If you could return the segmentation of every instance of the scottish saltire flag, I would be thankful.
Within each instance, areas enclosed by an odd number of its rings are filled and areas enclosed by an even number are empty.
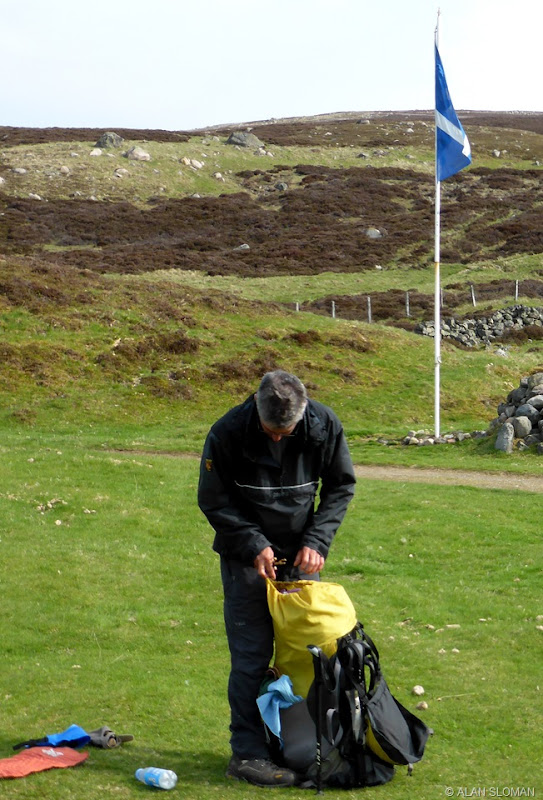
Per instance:
[[[467,137],[453,107],[446,82],[443,66],[436,45],[435,50],[435,103],[436,145],[436,160],[437,180],[442,181],[450,177],[471,163],[471,148]]]

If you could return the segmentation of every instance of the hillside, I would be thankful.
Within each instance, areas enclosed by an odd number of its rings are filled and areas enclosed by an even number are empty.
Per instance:
[[[296,371],[327,401],[334,402],[339,390],[345,393],[346,415],[361,435],[428,422],[423,399],[431,394],[430,342],[411,333],[417,321],[432,317],[434,212],[433,123],[430,112],[412,112],[349,114],[224,126],[203,131],[116,131],[124,140],[121,147],[95,147],[104,130],[0,128],[0,303],[2,331],[0,384],[8,419],[32,425],[57,406],[62,420],[77,424],[78,411],[103,421],[109,414],[130,420],[137,407],[151,420],[174,419],[174,404],[181,403],[187,420],[212,415],[213,397],[226,405],[232,395],[249,391],[263,370],[282,364]],[[515,289],[520,301],[540,306],[543,293],[543,114],[499,114],[470,111],[460,114],[473,149],[473,165],[442,186],[442,271],[445,315],[481,314],[511,304]],[[537,367],[541,352],[534,336],[515,343],[517,360],[488,371],[485,353],[471,353],[457,375],[466,395],[459,400],[455,382],[444,394],[451,423],[477,425],[518,381],[519,370]],[[366,416],[402,363],[410,394],[367,420]],[[247,148],[226,144],[231,133],[240,128],[256,135],[263,145]],[[372,319],[405,328],[394,332],[366,324],[368,295],[372,295]],[[145,160],[132,160],[123,155],[134,146],[146,152]],[[479,306],[473,310],[468,289],[475,286]],[[330,319],[331,304],[337,304],[339,320]],[[364,423],[354,422],[363,408]]]
[[[5,132],[1,172],[3,179],[1,242],[11,252],[35,252],[55,248],[45,256],[56,263],[76,265],[103,272],[136,273],[160,269],[197,270],[214,275],[256,276],[358,272],[383,267],[425,267],[433,262],[433,130],[429,118],[389,116],[359,119],[255,125],[251,131],[265,143],[260,152],[224,144],[233,129],[176,135],[185,141],[165,141],[164,132],[142,132],[141,141],[151,160],[131,161],[120,155],[134,139],[95,158],[88,155],[101,131],[76,130],[68,143],[69,130]],[[474,152],[473,167],[450,180],[443,193],[442,262],[463,263],[543,252],[543,213],[540,165],[543,161],[543,115],[514,117],[526,128],[511,127],[512,115],[501,118],[502,128],[494,116],[473,115],[466,124]]]

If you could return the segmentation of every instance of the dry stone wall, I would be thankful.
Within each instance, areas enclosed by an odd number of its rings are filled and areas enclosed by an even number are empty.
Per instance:
[[[505,401],[500,404],[497,409],[498,415],[491,423],[490,427],[492,431],[497,429],[497,433],[495,445],[496,449],[509,453],[515,448],[519,450],[525,450],[536,444],[537,452],[543,455],[543,372],[538,372],[526,377],[522,378],[518,387],[510,392]]]
[[[453,317],[441,320],[441,338],[450,339],[466,347],[476,347],[489,344],[495,340],[500,338],[510,329],[520,329],[534,325],[538,327],[543,326],[543,308],[520,305],[515,305],[495,312],[489,316],[484,316],[458,320]],[[435,337],[435,323],[426,321],[418,324],[415,329],[415,333]]]
[[[411,431],[401,440],[403,445],[421,446],[458,443],[467,439],[484,438],[496,435],[494,448],[510,454],[513,450],[522,451],[535,447],[537,453],[543,456],[543,372],[537,372],[521,379],[518,387],[510,392],[507,397],[497,408],[498,416],[491,421],[486,430],[477,430],[470,432],[456,431],[436,436],[424,430]],[[395,444],[399,443],[382,437],[379,441],[384,444]]]

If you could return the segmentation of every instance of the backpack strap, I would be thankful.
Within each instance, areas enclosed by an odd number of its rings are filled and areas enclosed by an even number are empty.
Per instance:
[[[357,690],[363,701],[372,695],[380,678],[380,672],[379,663],[363,641],[357,640],[344,643],[338,650],[338,659],[341,663],[343,671],[351,687]]]
[[[335,658],[330,660],[318,646],[307,646],[313,657],[314,675],[314,681],[310,690],[310,694],[314,701],[316,724],[321,727],[321,733],[325,735],[330,744],[335,747],[342,739],[344,732],[339,715],[340,705],[341,677],[341,665]]]
[[[379,653],[376,646],[371,638],[364,629],[361,624],[358,632],[361,638],[367,645],[373,657],[378,664],[379,662]]]

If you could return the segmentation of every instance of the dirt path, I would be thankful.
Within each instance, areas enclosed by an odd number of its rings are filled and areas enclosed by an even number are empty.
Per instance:
[[[355,465],[355,473],[358,478],[369,480],[380,480],[400,482],[410,482],[445,485],[469,486],[488,489],[518,490],[536,493],[543,493],[543,471],[541,475],[531,474],[517,474],[501,472],[487,472],[432,468],[423,468],[414,466],[408,467],[393,465]],[[191,458],[198,459],[199,455],[195,453],[176,453],[160,451],[122,450],[112,450],[117,453],[144,455],[158,455],[176,458]]]
[[[405,467],[390,465],[383,466],[367,465],[355,465],[355,472],[358,478],[373,480],[387,480],[399,482],[413,482],[446,485],[471,486],[482,488],[514,490],[543,493],[543,476],[497,472],[493,473],[440,469],[428,469],[416,467]]]

